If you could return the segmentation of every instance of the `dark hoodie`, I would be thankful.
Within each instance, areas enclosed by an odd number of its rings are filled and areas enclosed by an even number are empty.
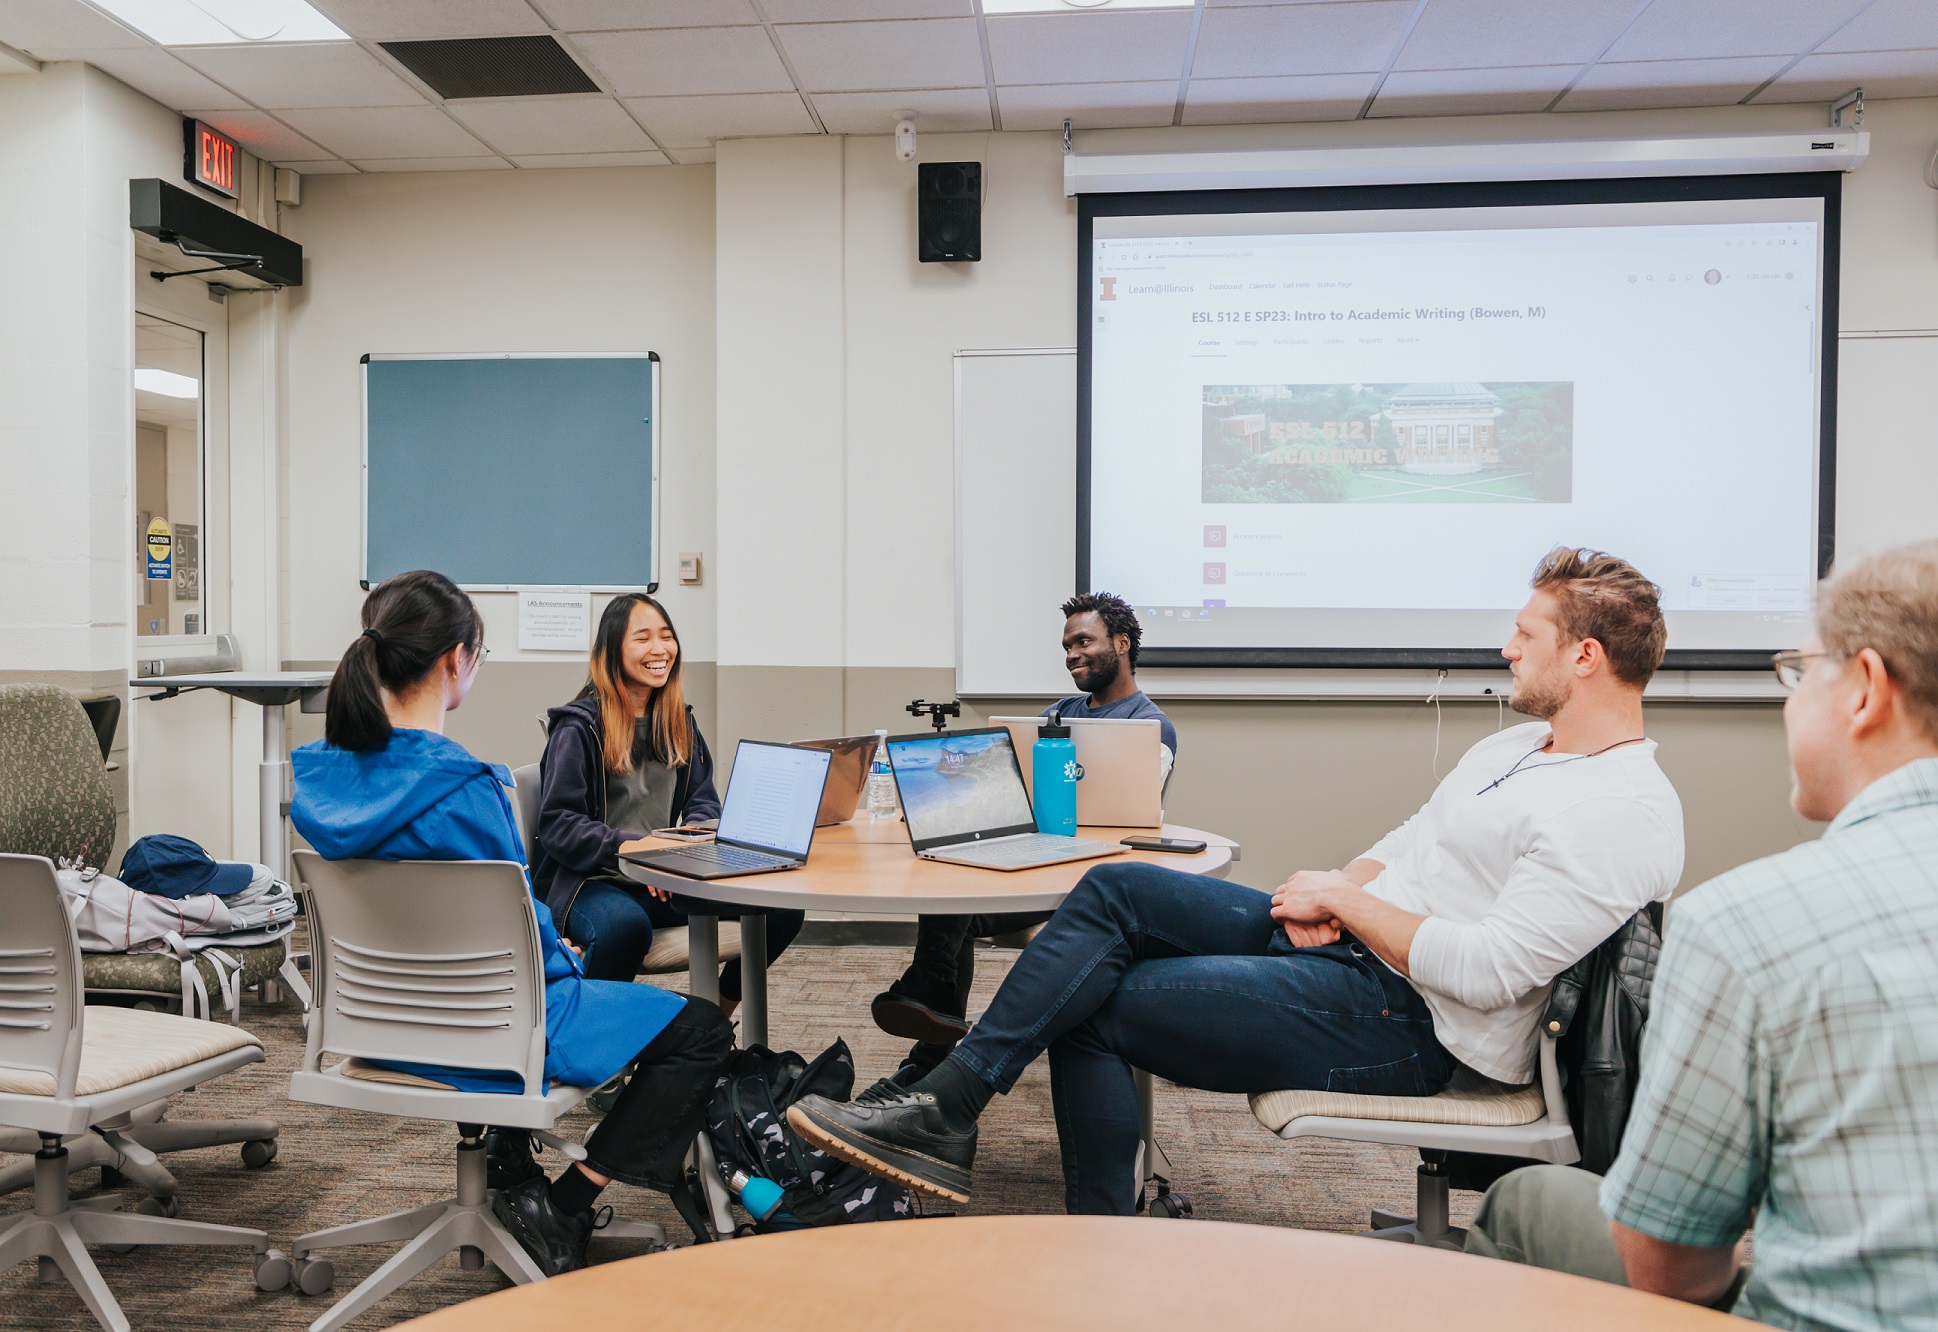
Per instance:
[[[587,878],[618,875],[618,849],[623,843],[646,836],[652,829],[619,830],[604,823],[606,808],[603,725],[597,696],[583,696],[548,711],[548,743],[541,764],[540,804],[531,862],[533,890],[563,925],[580,888]],[[713,760],[690,707],[686,708],[691,743],[689,762],[678,770],[672,805],[678,823],[719,817],[721,805],[713,783]]]

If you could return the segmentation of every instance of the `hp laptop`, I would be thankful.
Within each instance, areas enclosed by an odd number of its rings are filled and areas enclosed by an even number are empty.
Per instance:
[[[1155,719],[1100,719],[1069,717],[1063,720],[1069,727],[1083,775],[1077,785],[1077,814],[1080,825],[1103,827],[1160,827],[1162,820],[1161,724]],[[1026,790],[1032,789],[1033,775],[1029,746],[1033,744],[1043,717],[995,716],[989,723],[1007,727],[1018,754]]]
[[[1038,832],[1009,732],[1000,726],[973,730],[890,737],[888,751],[913,849],[920,858],[1006,871],[1121,854],[1126,847]]]
[[[816,822],[817,827],[846,822],[854,816],[867,783],[877,737],[871,735],[800,741],[802,747],[831,751],[833,757]]]
[[[745,740],[739,742],[714,843],[631,852],[623,857],[631,863],[704,880],[797,869],[806,864],[832,756],[829,751]]]

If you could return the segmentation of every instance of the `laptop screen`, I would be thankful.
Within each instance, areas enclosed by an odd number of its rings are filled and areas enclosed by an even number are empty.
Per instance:
[[[976,835],[989,836],[1035,831],[1036,825],[1008,732],[999,727],[986,730],[889,739],[888,748],[912,843],[918,852],[935,844],[972,840]]]
[[[740,740],[717,831],[719,840],[795,856],[806,856],[811,842],[831,756],[828,751]]]

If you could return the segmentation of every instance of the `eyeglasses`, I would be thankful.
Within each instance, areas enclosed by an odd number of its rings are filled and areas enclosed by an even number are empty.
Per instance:
[[[1805,669],[1804,663],[1815,658],[1831,658],[1837,655],[1829,652],[1808,653],[1796,650],[1775,653],[1772,657],[1772,666],[1781,685],[1786,689],[1794,689],[1800,684]]]

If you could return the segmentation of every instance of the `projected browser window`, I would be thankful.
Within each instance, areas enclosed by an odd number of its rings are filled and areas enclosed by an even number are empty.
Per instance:
[[[1556,543],[1602,547],[1632,560],[1664,589],[1673,649],[1780,647],[1806,618],[1816,567],[1821,349],[1822,200],[1812,198],[1360,212],[1094,217],[1090,293],[1091,586],[1122,594],[1142,610],[1149,646],[1487,647],[1501,643],[1537,558]]]

